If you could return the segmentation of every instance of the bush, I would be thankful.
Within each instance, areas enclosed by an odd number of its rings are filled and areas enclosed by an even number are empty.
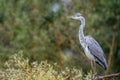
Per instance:
[[[74,80],[81,80],[85,79],[86,80],[90,80],[92,76],[92,73],[91,72],[84,76],[83,72],[81,71],[83,70],[74,69],[76,68],[71,69],[67,68],[63,71],[62,71],[59,69],[57,64],[56,63],[54,64],[48,64],[47,61],[42,61],[39,63],[35,62],[29,63],[29,59],[27,59],[23,58],[23,54],[21,50],[18,54],[14,54],[14,55],[10,57],[8,61],[6,61],[4,65],[5,69],[1,69],[0,72],[0,79],[3,80],[67,80],[65,79]]]

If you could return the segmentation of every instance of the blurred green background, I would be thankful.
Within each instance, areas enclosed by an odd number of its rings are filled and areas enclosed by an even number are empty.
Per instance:
[[[0,67],[3,68],[3,63],[7,60],[9,56],[14,54],[20,51],[21,49],[24,53],[24,56],[29,58],[29,62],[38,61],[38,62],[47,60],[50,63],[57,63],[61,66],[59,67],[63,70],[66,67],[71,67],[82,68],[85,72],[90,70],[91,69],[89,60],[85,56],[78,39],[78,33],[80,22],[78,21],[67,19],[67,16],[71,15],[77,12],[79,12],[83,14],[86,20],[86,26],[84,30],[85,35],[90,35],[95,38],[102,47],[104,51],[107,61],[109,65],[109,70],[108,68],[107,73],[113,73],[120,72],[120,0],[0,0],[0,64],[1,62]],[[98,65],[97,68],[98,72],[103,73],[103,69],[101,69]]]

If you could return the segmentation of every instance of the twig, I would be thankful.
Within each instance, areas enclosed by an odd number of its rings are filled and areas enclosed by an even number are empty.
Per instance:
[[[103,76],[96,76],[94,80],[101,80],[110,78],[119,77],[120,75],[120,73],[114,73],[116,74],[111,74]]]
[[[113,34],[112,42],[110,43],[112,43],[110,47],[109,45],[110,49],[110,51],[109,55],[108,59],[109,57],[108,62],[108,68],[105,73],[106,75],[109,74],[112,67],[113,56],[113,52],[115,43],[115,38]]]
[[[108,68],[105,73],[105,75],[110,74],[110,71],[113,65],[112,66],[113,62],[113,52],[115,44],[115,38],[114,34],[112,34],[113,38],[112,36],[112,41],[110,46],[108,47],[110,47],[110,51],[108,59]],[[108,80],[106,77],[104,80]]]

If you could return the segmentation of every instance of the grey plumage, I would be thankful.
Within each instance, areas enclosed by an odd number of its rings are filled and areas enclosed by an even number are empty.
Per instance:
[[[96,40],[95,40],[90,36],[86,36],[85,39],[88,49],[90,52],[95,58],[95,62],[101,66],[106,70],[107,69],[107,65],[106,61],[104,57],[104,53],[102,49]]]
[[[106,60],[104,56],[104,53],[101,47],[95,39],[90,36],[84,36],[83,29],[84,31],[85,24],[85,20],[83,16],[81,15],[83,14],[77,13],[74,15],[70,17],[73,19],[80,20],[81,22],[81,24],[79,30],[79,38],[81,45],[82,46],[87,57],[91,60],[95,62],[105,69],[106,71],[107,67],[107,63]]]

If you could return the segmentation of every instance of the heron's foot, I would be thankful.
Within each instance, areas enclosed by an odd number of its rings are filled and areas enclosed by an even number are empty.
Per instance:
[[[92,80],[95,80],[96,76],[97,78],[97,73],[94,73],[92,77]]]

